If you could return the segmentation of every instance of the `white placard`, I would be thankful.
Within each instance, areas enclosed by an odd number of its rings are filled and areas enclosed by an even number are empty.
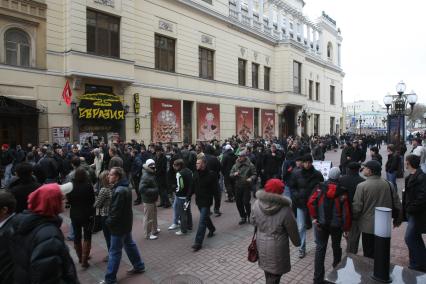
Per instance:
[[[324,178],[324,180],[328,180],[328,178],[329,172],[332,166],[332,162],[330,161],[326,161],[314,160],[313,163],[314,168],[319,171],[320,171]]]

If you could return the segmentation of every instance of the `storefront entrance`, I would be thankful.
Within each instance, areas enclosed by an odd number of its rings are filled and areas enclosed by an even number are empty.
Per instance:
[[[17,145],[26,145],[27,143],[38,144],[38,110],[35,101],[17,100],[2,96],[0,96],[0,145],[4,144],[8,144],[14,147]]]
[[[289,106],[287,106],[284,111],[280,113],[279,118],[279,134],[281,139],[284,139],[290,136],[296,137],[295,136],[297,135],[296,118],[296,111],[295,107]]]

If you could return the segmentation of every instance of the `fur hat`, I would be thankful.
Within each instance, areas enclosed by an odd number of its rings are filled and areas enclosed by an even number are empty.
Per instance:
[[[284,183],[279,179],[273,178],[275,179],[269,179],[266,183],[264,187],[264,191],[270,193],[280,194],[281,195],[284,191]]]

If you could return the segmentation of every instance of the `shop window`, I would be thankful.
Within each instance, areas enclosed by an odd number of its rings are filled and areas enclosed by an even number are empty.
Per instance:
[[[170,72],[175,72],[175,39],[169,38],[161,35],[155,34],[155,68],[159,70]]]
[[[300,94],[301,92],[301,66],[302,64],[296,61],[293,61],[293,89],[294,93]]]
[[[13,28],[6,31],[5,36],[5,52],[6,64],[17,66],[30,67],[30,42],[28,34],[20,29]]]
[[[200,47],[199,50],[199,77],[201,78],[213,80],[214,78],[214,52],[215,51]]]
[[[331,105],[335,105],[335,86],[330,85],[330,103]]]
[[[120,28],[120,18],[112,16],[102,13],[90,10],[87,10],[87,52],[97,55],[104,56],[115,57],[119,58],[120,40],[119,30]]]
[[[309,94],[309,99],[312,100],[313,98],[313,81],[311,80],[309,80],[309,92],[308,90]]]
[[[316,83],[315,96],[316,94],[315,100],[318,101],[320,100],[320,84],[321,83],[317,82]]]
[[[327,58],[330,60],[334,59],[333,58],[333,46],[331,42],[328,42],[327,47]]]

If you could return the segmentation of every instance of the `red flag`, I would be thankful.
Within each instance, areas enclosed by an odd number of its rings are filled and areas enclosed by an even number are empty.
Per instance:
[[[72,98],[72,92],[69,83],[69,81],[67,80],[64,88],[62,93],[62,97],[67,105],[70,106]]]

